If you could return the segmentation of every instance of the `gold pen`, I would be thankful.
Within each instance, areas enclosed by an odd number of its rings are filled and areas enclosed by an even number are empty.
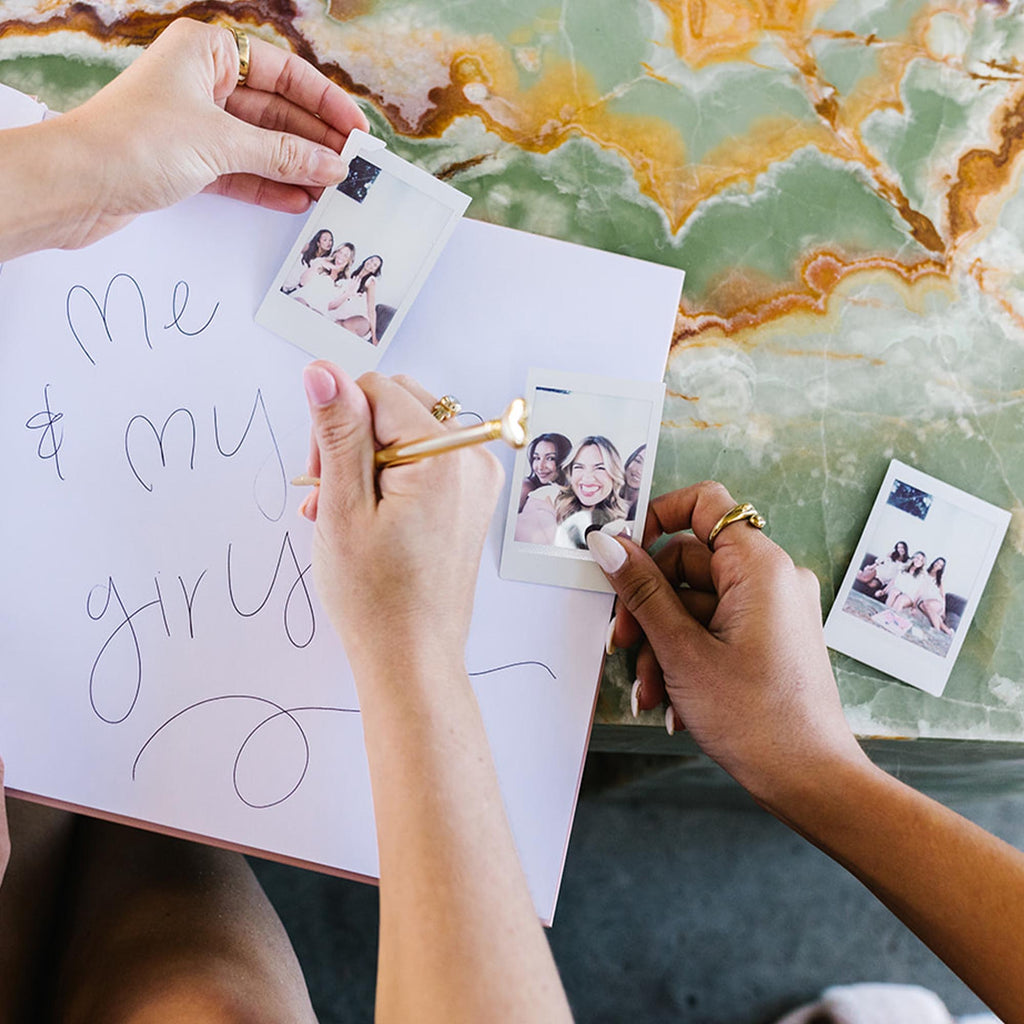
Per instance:
[[[526,444],[527,434],[528,408],[524,398],[517,398],[512,401],[501,417],[478,424],[450,431],[434,436],[383,448],[375,453],[374,460],[376,469],[419,461],[424,458],[463,447],[500,439],[514,448],[521,448]],[[320,486],[320,478],[301,474],[290,482],[296,486]]]

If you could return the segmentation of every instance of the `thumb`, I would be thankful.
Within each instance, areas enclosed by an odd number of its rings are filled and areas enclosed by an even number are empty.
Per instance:
[[[668,667],[664,657],[678,657],[679,651],[668,653],[669,645],[674,642],[688,646],[698,643],[705,633],[704,629],[685,608],[672,585],[649,555],[632,541],[594,530],[587,537],[587,544],[594,559],[603,570],[622,603],[639,624],[664,667]]]
[[[344,371],[326,361],[317,361],[304,368],[303,381],[310,407],[314,440],[319,454],[321,486],[317,512],[329,511],[347,518],[375,504],[373,455],[375,449],[370,408],[364,392]]]
[[[224,112],[223,135],[220,150],[223,166],[217,169],[221,175],[229,173],[251,173],[263,178],[303,186],[327,186],[336,184],[346,177],[347,165],[335,150],[288,132],[270,130],[251,125]]]

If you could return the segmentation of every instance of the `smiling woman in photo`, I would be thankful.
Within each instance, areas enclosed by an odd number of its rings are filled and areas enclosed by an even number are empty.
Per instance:
[[[922,584],[926,554],[920,550],[915,552],[904,569],[899,572],[886,587],[879,591],[879,596],[886,594],[886,606],[897,611],[913,607]]]
[[[333,246],[333,233],[328,229],[324,228],[316,232],[303,249],[295,267],[281,287],[281,291],[287,294],[292,294],[300,285],[302,278],[314,263],[314,261],[328,257]]]
[[[516,523],[515,540],[567,548],[586,549],[586,534],[589,527],[597,527],[607,532],[618,533],[626,526],[627,507],[619,496],[625,482],[622,460],[614,444],[603,435],[590,435],[582,439],[562,468],[567,478],[567,485],[548,484],[531,493]]]
[[[379,255],[370,255],[352,274],[342,293],[328,303],[328,314],[340,325],[375,346],[380,342],[376,332],[376,304],[375,297],[376,279],[382,274],[383,260]]]
[[[951,636],[953,631],[945,621],[946,598],[942,580],[946,564],[945,557],[936,557],[928,567],[917,592],[916,601],[917,605],[926,616],[934,628]]]
[[[339,246],[330,255],[315,258],[301,276],[298,289],[293,293],[293,298],[320,313],[325,313],[331,300],[345,284],[348,280],[348,273],[355,259],[355,248],[352,243],[346,242]]]
[[[552,484],[565,485],[567,481],[562,466],[572,450],[572,444],[569,438],[559,433],[542,433],[532,440],[528,449],[527,457],[530,473],[523,480],[518,511],[522,512],[531,493],[541,487]]]
[[[861,569],[856,578],[861,582],[866,584],[874,591],[879,591],[892,581],[896,576],[908,566],[909,562],[908,547],[906,541],[898,540],[889,556],[878,559]]]
[[[621,498],[628,508],[627,520],[635,520],[636,512],[645,463],[646,443],[637,448],[630,454],[625,463],[624,472],[625,481],[619,493]]]

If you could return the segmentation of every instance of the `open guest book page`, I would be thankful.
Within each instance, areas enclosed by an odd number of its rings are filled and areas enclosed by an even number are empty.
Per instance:
[[[311,525],[295,513],[305,493],[288,484],[307,465],[309,421],[300,375],[309,355],[255,324],[253,315],[303,222],[213,196],[200,196],[168,211],[147,215],[82,252],[45,251],[7,262],[0,271],[0,429],[6,482],[0,520],[5,545],[0,620],[0,745],[10,789],[36,798],[329,871],[372,880],[378,871],[371,793],[356,693],[344,652],[315,597],[310,570]],[[381,372],[412,374],[435,394],[453,393],[463,402],[463,423],[497,415],[524,388],[530,366],[655,381],[662,377],[682,281],[680,271],[471,221],[459,225],[381,363]],[[521,859],[540,918],[552,920],[590,728],[612,599],[609,595],[499,579],[502,515],[496,513],[483,556],[467,657]],[[500,450],[512,489],[513,451]]]

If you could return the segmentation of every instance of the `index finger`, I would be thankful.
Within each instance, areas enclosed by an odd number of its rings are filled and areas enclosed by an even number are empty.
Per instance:
[[[358,383],[366,395],[371,407],[376,438],[381,447],[412,441],[444,432],[444,427],[430,413],[419,398],[399,382],[372,371],[360,377]]]
[[[674,533],[688,529],[706,545],[711,531],[723,516],[736,506],[737,502],[723,484],[713,481],[705,481],[652,499],[650,503],[649,517],[653,514],[655,521],[654,530],[649,522],[645,531],[645,543],[651,533],[651,541],[663,533]],[[730,549],[750,553],[775,547],[774,543],[759,530],[741,522],[724,528],[715,539],[714,553]]]
[[[249,88],[280,95],[313,114],[346,136],[354,129],[368,131],[368,123],[364,114],[348,94],[309,63],[296,55],[256,37],[250,37],[250,70],[246,83]]]

